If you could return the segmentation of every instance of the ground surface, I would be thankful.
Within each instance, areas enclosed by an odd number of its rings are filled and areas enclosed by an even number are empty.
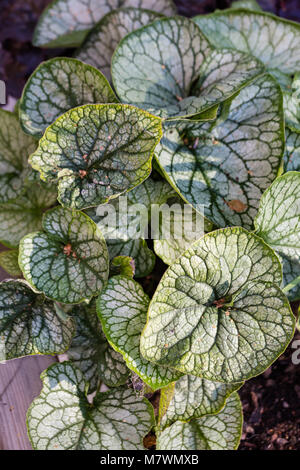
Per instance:
[[[240,392],[243,403],[244,413],[244,430],[240,447],[241,450],[300,450],[300,365],[292,364],[292,355],[296,351],[290,346],[284,355],[269,369],[262,375],[247,382]],[[31,44],[32,31],[39,15],[49,0],[0,0],[0,78],[6,82],[8,94],[16,98],[20,97],[24,84],[31,73],[41,61],[57,55],[70,55],[70,51],[58,50],[45,50],[34,48]],[[230,2],[226,0],[176,0],[180,13],[189,16],[210,12],[216,8],[226,8]],[[263,0],[258,1],[264,9],[290,19],[300,21],[300,9],[299,0]],[[165,268],[162,262],[158,262],[156,269],[143,283],[147,291],[151,294]],[[300,333],[294,338],[300,340]]]

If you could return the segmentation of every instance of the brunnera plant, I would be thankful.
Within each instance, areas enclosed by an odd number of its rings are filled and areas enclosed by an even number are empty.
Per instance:
[[[33,44],[44,47],[78,47],[73,57],[57,57],[39,65],[28,80],[15,112],[0,111],[0,241],[9,249],[0,255],[0,265],[14,278],[0,283],[0,336],[5,360],[33,354],[68,354],[68,361],[56,363],[42,373],[43,390],[30,406],[27,417],[28,433],[34,449],[144,449],[145,437],[150,433],[159,450],[237,449],[242,427],[242,409],[237,391],[246,380],[263,372],[279,357],[294,336],[295,320],[289,302],[300,298],[300,119],[299,115],[300,25],[263,12],[253,0],[236,2],[230,9],[190,19],[177,16],[171,0],[112,0],[100,1],[55,0],[43,13],[34,33]],[[152,206],[168,205],[172,201],[178,208],[166,217],[172,228],[168,237],[158,236],[148,243],[135,212],[136,205],[143,205],[146,227],[152,225]],[[195,240],[188,229],[178,238],[177,234],[184,224],[180,216],[183,206],[189,206],[193,221],[200,217],[205,232]],[[117,226],[106,226],[104,214],[109,207],[116,208]],[[118,202],[126,195],[129,220],[124,224]],[[157,256],[165,262],[165,272],[156,265]],[[159,405],[152,406],[154,393],[159,395]]]

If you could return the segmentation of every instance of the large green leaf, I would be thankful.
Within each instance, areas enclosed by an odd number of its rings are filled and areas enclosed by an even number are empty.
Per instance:
[[[104,332],[109,342],[116,350],[122,354],[128,367],[139,375],[145,383],[155,390],[165,386],[179,378],[181,374],[171,369],[157,366],[152,364],[143,358],[140,353],[140,338],[141,332],[146,323],[147,311],[149,303],[149,298],[144,292],[141,286],[135,281],[125,276],[115,276],[110,279],[98,298],[97,305],[97,311],[101,321]]]
[[[94,399],[92,406],[86,399],[87,385],[80,370],[67,362],[51,365],[41,376],[43,386],[40,396],[34,400],[27,413],[27,422],[30,440],[34,449],[39,450],[132,450],[143,449],[142,439],[149,431],[154,423],[153,409],[149,402],[143,398],[136,396],[135,392],[127,388],[120,388],[104,393],[98,393]]]
[[[166,412],[160,421],[160,426],[162,429],[172,424],[176,421],[181,421],[186,422],[196,418],[200,418],[206,415],[216,414],[224,407],[226,400],[230,394],[241,387],[242,383],[225,384],[214,382],[194,376],[185,375],[176,382],[172,397]],[[161,400],[164,400],[165,389],[161,389]]]
[[[32,182],[32,184],[27,188],[25,193],[21,195],[18,199],[12,202],[4,204],[0,204],[0,242],[9,247],[14,248],[18,246],[20,240],[27,234],[42,228],[42,217],[45,209],[55,205],[57,197],[57,192],[55,187],[38,182]]]
[[[177,12],[171,0],[74,0],[54,0],[44,11],[41,16],[34,32],[33,45],[41,47],[72,47],[80,45],[91,28],[106,14],[112,10],[122,7],[129,7],[144,8],[162,13],[166,15],[171,15]]]
[[[291,171],[276,179],[263,195],[261,199],[259,210],[255,222],[257,234],[277,252],[281,259],[283,264],[283,271],[284,285],[288,284],[300,275],[300,172],[293,172]],[[290,300],[300,298],[300,284],[288,293]]]
[[[290,129],[300,132],[300,73],[295,75],[291,84],[291,90],[283,92],[284,101],[284,105],[286,124]]]
[[[115,104],[106,105],[90,104],[73,109],[60,116],[46,131],[40,142],[37,151],[29,157],[33,168],[40,172],[43,179],[52,181],[58,179],[59,202],[65,206],[80,209],[98,205],[135,187],[148,177],[151,171],[151,161],[154,150],[161,137],[161,123],[160,119],[131,106]]]
[[[117,92],[122,101],[126,103],[132,103],[141,108],[165,118],[175,117],[186,118],[202,113],[231,97],[244,86],[264,71],[263,65],[254,58],[239,52],[231,51],[213,51],[206,39],[193,21],[182,17],[177,17],[170,19],[161,19],[127,35],[120,43],[115,52],[112,61],[112,77]],[[192,86],[195,80],[198,80],[196,86]]]
[[[228,118],[211,129],[210,124],[195,124],[167,125],[161,142],[157,150],[159,163],[167,178],[181,196],[218,226],[241,225],[248,229],[252,227],[262,193],[276,177],[280,166],[284,148],[284,121],[282,105],[282,94],[280,88],[271,76],[266,75],[242,90],[232,102]]]
[[[12,250],[7,250],[0,253],[0,265],[9,275],[13,276],[18,277],[22,276],[22,273],[18,264],[18,250],[14,249]]]
[[[129,375],[129,371],[121,355],[111,348],[102,330],[100,322],[96,313],[95,301],[91,305],[87,306],[83,304],[73,307],[71,314],[76,322],[76,333],[67,354],[69,359],[82,371],[85,379],[89,384],[89,393],[93,392],[98,389],[101,382],[103,382],[110,387],[120,386],[126,382]]]
[[[157,442],[157,450],[233,450],[238,447],[241,435],[243,419],[241,402],[237,393],[233,393],[228,399],[224,408],[218,414],[211,416],[207,416],[185,423],[178,421],[168,427],[159,434]]]
[[[6,359],[11,359],[27,355],[38,354],[56,354],[63,353],[70,345],[74,332],[74,323],[70,317],[66,317],[64,320],[57,315],[53,302],[46,300],[44,296],[35,294],[24,281],[9,280],[0,284],[0,337],[4,340]]]
[[[271,14],[243,9],[230,9],[223,11],[217,11],[209,15],[197,16],[193,19],[201,30],[215,47],[220,48],[229,48],[250,54],[262,61],[271,73],[279,71],[280,73],[291,74],[300,70],[300,51],[299,47],[300,35],[300,26],[298,23],[279,18]]]
[[[208,234],[195,243],[168,268],[161,280],[149,306],[147,323],[141,337],[141,353],[145,358],[158,364],[175,368],[184,373],[226,383],[243,381],[262,372],[285,350],[293,334],[294,320],[288,301],[277,285],[282,281],[281,265],[273,250],[258,237],[238,227],[218,230]]]
[[[29,156],[35,149],[37,145],[36,140],[26,135],[23,131],[18,120],[17,116],[13,113],[0,109],[0,203],[5,203],[14,200],[19,197],[24,190],[25,181],[28,174],[28,166],[27,161]]]
[[[295,132],[288,128],[287,127],[285,131],[286,137],[286,143],[284,157],[284,167],[285,171],[300,171],[300,133]]]
[[[103,17],[101,21],[93,28],[80,48],[76,51],[75,56],[79,59],[97,68],[111,81],[111,59],[118,44],[125,35],[153,21],[161,16],[160,14],[149,10],[134,8],[122,8],[112,11]]]
[[[28,234],[20,242],[19,264],[27,281],[38,290],[44,292],[47,297],[65,303],[78,303],[95,295],[101,290],[108,276],[108,254],[106,244],[101,232],[93,221],[83,213],[58,207],[46,212],[43,218],[43,231]]]
[[[54,122],[56,118],[70,109],[84,104],[93,103],[116,103],[118,100],[115,95],[105,77],[95,68],[76,59],[62,57],[58,57],[47,61],[40,64],[30,77],[24,88],[19,108],[19,113],[21,124],[25,132],[36,137],[41,137],[48,126]]]

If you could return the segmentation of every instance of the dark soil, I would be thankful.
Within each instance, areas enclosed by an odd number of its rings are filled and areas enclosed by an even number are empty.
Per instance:
[[[292,354],[296,352],[292,347],[293,341],[290,346],[274,365],[263,374],[247,382],[240,391],[244,412],[244,430],[239,450],[300,450],[300,365],[292,364]],[[61,55],[71,55],[72,51],[58,50],[45,50],[33,47],[31,43],[32,34],[37,18],[50,0],[0,0],[0,79],[5,80],[8,95],[19,98],[25,83],[29,76],[40,62],[54,56]],[[228,7],[231,2],[227,0],[175,0],[180,14],[191,16],[210,12],[217,8],[222,9]],[[300,21],[300,0],[258,0],[265,10],[295,21]],[[158,259],[154,272],[143,281],[144,287],[149,294],[153,292],[166,266]],[[300,336],[298,332],[293,340],[300,340]],[[151,447],[153,442],[149,442],[147,447]],[[296,312],[296,304],[293,309]],[[300,361],[300,351],[298,357]],[[300,350],[300,342],[298,348]]]

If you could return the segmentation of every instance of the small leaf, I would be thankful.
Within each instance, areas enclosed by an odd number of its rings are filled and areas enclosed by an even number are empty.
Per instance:
[[[22,239],[20,245],[19,264],[27,281],[38,290],[44,292],[47,297],[65,303],[78,303],[90,298],[95,295],[101,290],[108,276],[108,255],[105,241],[100,231],[94,222],[83,213],[58,207],[46,212],[43,218],[43,226],[44,232],[37,232],[29,234]]]
[[[30,440],[34,450],[143,450],[142,439],[149,431],[154,424],[153,408],[147,400],[136,396],[135,392],[127,388],[121,388],[97,394],[91,406],[86,399],[86,383],[81,372],[70,363],[66,362],[58,364],[54,364],[41,374],[43,386],[40,396],[34,400],[27,413],[27,423]]]
[[[193,21],[182,17],[167,19],[161,19],[127,35],[120,43],[115,52],[112,61],[112,77],[117,93],[123,102],[133,104],[152,113],[164,118],[176,118],[185,119],[206,111],[229,98],[257,76],[263,73],[264,69],[263,65],[255,59],[238,52],[230,51],[214,51]],[[192,86],[196,79],[198,84]]]
[[[241,9],[228,9],[224,11],[217,11],[209,15],[197,16],[193,19],[211,43],[217,48],[225,48],[234,49],[251,55],[263,62],[271,73],[279,71],[286,74],[291,74],[300,69],[300,52],[299,48],[300,32],[300,27],[299,23],[293,22],[268,13]]]
[[[278,287],[282,279],[280,262],[272,249],[259,238],[240,227],[219,230],[209,233],[195,243],[168,268],[160,282],[149,307],[147,323],[141,337],[141,354],[148,360],[167,367],[171,367],[183,373],[199,376],[206,379],[226,383],[243,381],[260,373],[272,364],[287,346],[293,334],[294,318],[287,300]]]
[[[0,253],[0,265],[9,275],[17,277],[22,276],[22,273],[18,264],[18,250],[7,250]]]
[[[42,217],[45,209],[55,205],[57,198],[57,192],[55,187],[39,182],[32,182],[30,186],[27,188],[25,193],[16,200],[12,202],[4,204],[0,204],[0,237],[1,243],[11,248],[16,248],[23,237],[27,234],[42,228]]]
[[[92,29],[79,49],[76,51],[75,56],[79,59],[97,68],[111,81],[111,60],[115,49],[123,37],[129,33],[161,17],[161,15],[153,11],[140,9],[134,7],[130,8],[122,8],[112,11],[103,17],[101,21]]]
[[[21,124],[25,132],[39,138],[42,136],[46,128],[56,120],[56,118],[70,109],[84,104],[93,103],[116,103],[118,100],[106,79],[101,72],[90,66],[76,59],[64,57],[58,57],[41,63],[33,73],[27,82],[24,88],[19,108],[19,113]]]
[[[59,182],[58,188],[59,200],[63,206],[79,209],[95,206],[132,189],[148,177],[151,171],[151,161],[154,150],[161,137],[161,123],[160,119],[131,106],[115,104],[105,105],[91,104],[72,109],[61,116],[48,128],[40,141],[38,149],[29,159],[32,166],[41,173],[41,178],[51,182],[57,178]]]
[[[288,172],[275,180],[262,196],[258,213],[255,221],[255,225],[257,233],[265,242],[275,250],[282,260],[283,267],[284,285],[288,284],[300,275],[300,172]],[[287,294],[291,301],[300,298],[300,286],[298,285]]]
[[[12,359],[26,355],[39,354],[51,354],[53,355],[63,353],[70,345],[74,332],[74,323],[69,316],[64,322],[57,316],[53,302],[47,300],[41,295],[36,295],[24,281],[11,280],[0,283],[0,336],[4,339],[6,359]]]
[[[97,305],[97,311],[101,321],[104,332],[108,340],[115,350],[122,354],[128,367],[139,375],[140,378],[154,390],[161,388],[178,379],[182,374],[167,368],[157,366],[150,363],[141,356],[139,347],[141,332],[146,323],[147,311],[149,303],[149,298],[143,291],[142,287],[135,281],[124,276],[117,276],[110,279],[98,298]]]
[[[233,450],[238,447],[241,435],[243,418],[241,402],[237,393],[233,393],[228,399],[224,408],[218,414],[211,416],[205,416],[199,419],[195,419],[187,423],[178,421],[173,424],[160,433],[157,442],[157,450]]]
[[[84,2],[77,0],[54,0],[43,12],[34,31],[33,44],[39,47],[72,47],[80,45],[91,28],[100,21],[105,14],[120,7],[128,7],[133,6],[139,8],[144,8],[162,13],[166,15],[173,15],[176,11],[174,4],[171,0],[105,0],[100,2],[97,0],[88,0]]]
[[[204,416],[218,413],[224,406],[227,399],[231,393],[239,389],[242,385],[242,383],[223,384],[218,382],[214,382],[194,376],[185,375],[176,382],[172,397],[166,412],[159,423],[162,430],[177,421],[181,421],[186,422],[196,418],[200,418]],[[161,398],[164,402],[164,395],[166,389],[161,389]]]
[[[13,113],[0,109],[0,204],[15,200],[21,195],[24,190],[26,177],[28,176],[28,165],[27,161],[29,156],[35,149],[37,144],[35,139],[26,135],[23,131],[18,120],[17,116]]]
[[[134,277],[135,271],[135,264],[134,259],[128,256],[118,256],[114,257],[111,263],[111,270],[115,276],[115,274],[120,274],[129,277]]]
[[[182,197],[217,226],[222,227],[229,225],[241,225],[248,229],[252,227],[262,193],[276,177],[280,166],[284,148],[284,119],[282,107],[282,92],[272,76],[265,75],[245,88],[232,101],[228,118],[211,129],[211,124],[168,124],[165,128],[164,135],[156,151],[159,163],[167,178]]]
[[[291,171],[300,171],[300,133],[292,131],[288,127],[285,131],[286,137],[286,142],[284,158],[284,168],[286,172]]]
[[[108,387],[113,387],[122,385],[128,380],[129,372],[121,355],[111,348],[102,330],[100,322],[96,313],[95,302],[91,304],[87,306],[83,304],[73,307],[71,313],[76,322],[76,332],[71,344],[70,348],[67,353],[69,358],[82,372],[86,381],[89,382],[89,393],[95,392],[102,380]]]
[[[262,11],[262,9],[258,3],[257,4],[256,0],[237,0],[232,2],[230,9],[244,9],[256,11]]]

